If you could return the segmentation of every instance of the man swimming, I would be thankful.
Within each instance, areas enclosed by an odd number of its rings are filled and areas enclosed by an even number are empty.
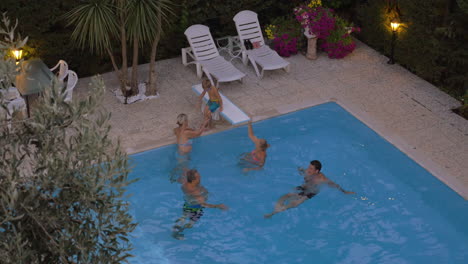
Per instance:
[[[264,215],[265,218],[269,218],[275,214],[286,210],[291,208],[295,208],[307,200],[313,197],[319,193],[321,185],[326,184],[331,187],[336,188],[346,194],[356,194],[353,192],[347,191],[341,188],[340,186],[329,179],[322,173],[320,171],[322,167],[321,163],[317,159],[310,162],[309,167],[305,170],[301,168],[298,168],[300,173],[304,176],[304,184],[295,188],[299,192],[293,193],[289,193],[280,197],[280,198],[275,205],[275,209],[272,213]]]
[[[200,184],[201,180],[201,176],[196,169],[191,169],[186,172],[185,180],[182,181],[182,190],[185,196],[184,199],[185,201],[183,207],[183,216],[179,218],[173,228],[172,236],[177,239],[181,240],[184,239],[183,230],[190,228],[200,219],[203,214],[203,210],[205,207],[210,208],[216,208],[224,210],[229,208],[223,204],[212,204],[206,203],[208,196],[208,191]],[[186,222],[189,220],[188,224]]]

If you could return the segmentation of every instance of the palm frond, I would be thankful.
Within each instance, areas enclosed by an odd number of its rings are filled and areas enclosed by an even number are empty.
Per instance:
[[[168,22],[168,16],[174,14],[171,7],[172,5],[172,0],[130,0],[128,6],[128,15],[127,26],[130,39],[137,37],[143,43],[147,43],[152,41],[160,29],[162,30],[163,26],[162,24]]]
[[[68,21],[68,25],[74,25],[75,29],[72,33],[71,38],[75,41],[77,46],[83,49],[89,48],[91,52],[101,54],[105,53],[106,49],[111,47],[111,42],[112,38],[118,35],[118,23],[116,19],[117,17],[115,8],[109,0],[91,0],[75,8],[63,16],[64,20]]]

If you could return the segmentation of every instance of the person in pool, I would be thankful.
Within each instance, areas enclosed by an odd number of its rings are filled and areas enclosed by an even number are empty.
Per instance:
[[[222,210],[226,210],[229,208],[223,204],[210,204],[206,202],[208,197],[208,192],[201,184],[201,177],[199,173],[196,169],[191,169],[186,172],[185,180],[182,180],[182,190],[185,196],[184,199],[185,201],[183,207],[183,216],[178,219],[175,224],[173,228],[172,236],[177,239],[181,240],[185,238],[183,232],[185,229],[192,228],[195,223],[202,217],[204,208],[217,208]]]
[[[194,130],[189,128],[187,115],[182,113],[178,115],[177,120],[178,127],[174,129],[174,133],[177,138],[177,152],[175,153],[177,161],[176,165],[169,175],[169,179],[171,183],[175,182],[179,177],[184,175],[184,174],[188,169],[190,158],[190,153],[192,149],[192,138],[200,136],[203,132],[204,128],[207,124],[209,120],[205,120],[198,130]]]
[[[203,132],[205,127],[210,120],[205,119],[204,123],[200,127],[198,130],[196,130],[189,128],[188,119],[186,114],[183,113],[178,115],[177,119],[177,123],[178,127],[173,130],[177,138],[178,150],[181,155],[191,152],[192,148],[192,138],[200,136]]]
[[[331,187],[339,189],[342,192],[346,194],[356,194],[353,192],[347,191],[340,187],[340,186],[329,179],[321,172],[322,165],[319,160],[314,160],[310,162],[309,167],[305,170],[302,168],[298,168],[299,172],[304,176],[304,183],[300,186],[296,187],[297,192],[284,195],[278,200],[272,213],[264,215],[265,218],[269,218],[275,214],[286,210],[291,208],[295,208],[307,200],[313,197],[319,193],[321,186],[325,184]]]
[[[202,111],[206,119],[210,119],[209,120],[208,128],[213,128],[213,124],[212,120],[219,120],[219,115],[223,110],[223,102],[217,88],[213,85],[212,85],[210,80],[204,79],[202,82],[203,91],[199,97],[200,106],[206,93],[210,96],[208,101],[204,107],[202,107]]]
[[[248,135],[249,137],[255,145],[255,149],[250,152],[242,154],[240,160],[240,165],[245,168],[242,171],[247,172],[251,170],[257,170],[263,168],[266,160],[267,155],[266,150],[270,146],[265,139],[257,138],[253,131],[251,118],[248,124]]]

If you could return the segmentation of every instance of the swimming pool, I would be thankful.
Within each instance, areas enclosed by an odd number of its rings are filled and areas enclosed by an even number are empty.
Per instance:
[[[130,187],[132,211],[139,225],[133,233],[132,240],[134,247],[132,263],[307,263],[468,263],[468,203],[436,178],[334,102],[321,105],[253,124],[255,134],[268,140],[271,146],[264,170],[243,174],[237,164],[239,154],[254,149],[245,126],[195,139],[190,163],[201,173],[202,183],[210,193],[208,203],[225,203],[231,208],[227,211],[206,208],[204,215],[193,229],[185,231],[185,240],[179,241],[171,237],[172,226],[182,213],[183,197],[179,184],[169,183],[169,173],[175,165],[174,160],[175,144],[131,156],[135,167],[131,175],[141,179]],[[277,199],[302,183],[303,179],[297,172],[297,166],[306,167],[312,159],[319,159],[323,165],[322,172],[345,189],[355,191],[356,195],[345,195],[335,189],[324,188],[320,193],[297,208],[276,215],[271,219],[264,219],[263,214],[271,212]]]

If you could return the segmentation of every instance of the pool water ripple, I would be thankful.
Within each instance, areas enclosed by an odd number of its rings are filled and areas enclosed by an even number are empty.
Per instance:
[[[247,127],[241,127],[195,139],[190,162],[191,167],[197,168],[202,176],[202,183],[210,193],[208,203],[225,203],[231,208],[227,211],[205,208],[203,218],[191,229],[185,231],[185,240],[179,241],[171,237],[171,227],[182,214],[183,196],[178,183],[170,183],[168,177],[175,164],[174,160],[176,147],[172,145],[132,156],[135,168],[131,175],[141,179],[128,189],[134,194],[130,199],[132,212],[139,224],[133,235],[132,241],[135,248],[132,263],[243,263],[447,263],[464,264],[468,258],[468,203],[409,158],[336,104],[330,103],[254,124],[255,135],[268,139],[271,146],[264,170],[245,173],[237,166],[239,154],[252,150],[253,146],[247,136]],[[271,219],[264,219],[263,215],[272,211],[275,202],[282,195],[292,191],[304,181],[297,171],[298,166],[306,167],[311,159],[320,159],[324,166],[322,171],[345,189],[355,191],[357,195],[345,195],[335,189],[323,188],[320,193],[299,207],[276,215]]]

